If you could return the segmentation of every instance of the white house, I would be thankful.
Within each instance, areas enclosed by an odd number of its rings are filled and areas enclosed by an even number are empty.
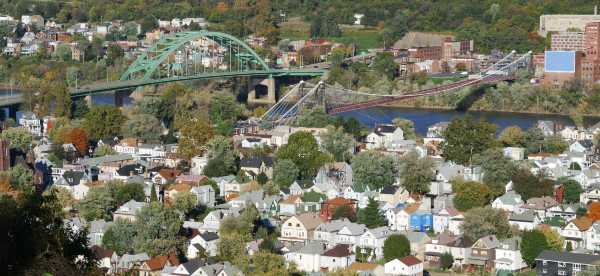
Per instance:
[[[322,218],[316,213],[304,213],[304,214],[293,216],[282,223],[281,228],[281,237],[279,238],[281,241],[296,242],[302,242],[313,239],[314,230],[323,222]]]
[[[301,245],[297,248],[292,248],[289,252],[284,254],[285,259],[288,263],[292,262],[296,264],[298,270],[306,272],[315,272],[320,271],[321,267],[320,263],[321,259],[321,255],[326,249],[326,245],[323,243],[315,241],[311,241],[304,245]]]
[[[372,250],[371,251],[375,260],[379,259],[383,257],[383,248],[384,242],[390,234],[391,232],[387,226],[383,226],[378,228],[368,229],[359,237],[357,245],[358,248],[355,250],[363,249],[367,248]]]
[[[186,255],[188,259],[195,259],[198,255],[199,249],[193,245],[198,245],[205,251],[207,256],[216,256],[218,252],[217,246],[218,240],[219,242],[219,237],[216,233],[212,232],[201,233],[196,235],[190,240],[190,244],[188,247],[187,253]]]
[[[521,255],[520,249],[521,239],[520,237],[512,237],[514,238],[507,239],[501,242],[500,246],[495,249],[495,255],[494,266],[496,270],[501,270],[513,272],[519,271],[527,266]]]
[[[591,227],[586,232],[586,241],[585,246],[587,250],[590,250],[597,254],[600,250],[600,221],[598,221],[593,223]]]
[[[202,230],[206,231],[215,232],[219,230],[221,222],[226,218],[230,216],[236,217],[239,216],[239,209],[235,208],[231,208],[229,209],[220,209],[209,212],[203,221]]]
[[[509,224],[518,228],[518,229],[523,231],[528,230],[533,230],[537,225],[541,223],[541,221],[538,216],[534,211],[529,210],[522,213],[509,213]]]
[[[560,234],[565,240],[565,247],[570,243],[573,249],[581,248],[585,247],[587,241],[586,240],[587,236],[586,233],[592,226],[593,222],[590,218],[586,217],[581,217],[571,221],[565,226],[560,230]]]
[[[492,202],[492,207],[496,209],[499,209],[504,210],[508,212],[513,212],[516,210],[524,203],[520,195],[518,194],[514,191],[509,191],[497,198]]]
[[[393,143],[404,139],[404,134],[401,128],[395,126],[390,124],[381,124],[376,126],[372,132],[368,134],[365,140],[367,149],[386,149],[391,148],[392,144]]]
[[[345,244],[340,244],[323,252],[320,257],[320,267],[328,271],[332,271],[344,269],[348,267],[355,262],[355,255],[352,251],[352,246]]]
[[[214,207],[215,203],[215,192],[211,185],[204,185],[202,186],[195,186],[190,189],[190,192],[195,195],[197,200],[197,204],[201,204],[210,207]]]
[[[144,207],[145,207],[149,204],[145,202],[138,202],[133,199],[130,200],[118,208],[113,214],[113,220],[122,219],[129,220],[127,221],[134,222],[136,219],[136,213]]]
[[[206,165],[207,165],[208,161],[208,157],[206,156],[196,156],[191,159],[190,174],[193,175],[203,175],[203,170]]]
[[[449,230],[450,226],[450,222],[453,217],[463,216],[462,215],[459,211],[452,207],[447,207],[433,213],[433,229],[435,233],[441,233],[446,231]]]
[[[402,275],[413,276],[422,275],[423,271],[423,265],[422,261],[417,258],[413,256],[408,256],[398,259],[394,259],[384,264],[384,270],[386,275]]]

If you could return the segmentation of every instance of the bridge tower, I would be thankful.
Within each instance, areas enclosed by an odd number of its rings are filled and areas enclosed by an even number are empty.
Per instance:
[[[248,95],[247,102],[253,104],[274,104],[277,102],[276,87],[276,82],[274,76],[270,76],[264,79],[250,78],[248,85]],[[266,97],[262,96],[266,94]]]

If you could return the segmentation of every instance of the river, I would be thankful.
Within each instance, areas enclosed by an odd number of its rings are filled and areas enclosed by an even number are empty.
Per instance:
[[[346,118],[354,117],[363,124],[372,127],[377,123],[391,123],[394,118],[401,117],[413,121],[415,125],[416,132],[421,136],[425,136],[429,126],[439,122],[450,121],[454,118],[467,115],[467,114],[477,119],[482,118],[498,126],[497,132],[502,131],[506,127],[515,125],[525,129],[535,126],[538,120],[550,120],[562,125],[574,125],[573,121],[567,116],[547,114],[533,114],[483,111],[469,111],[465,112],[452,110],[438,110],[400,107],[375,107],[367,109],[347,112],[337,115]],[[598,122],[600,118],[594,117],[586,117],[584,124],[588,126]]]

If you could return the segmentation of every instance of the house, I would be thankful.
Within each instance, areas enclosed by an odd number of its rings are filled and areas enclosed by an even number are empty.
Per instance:
[[[371,253],[372,260],[377,260],[383,258],[383,247],[384,243],[387,238],[391,233],[390,229],[386,226],[383,226],[371,229],[367,229],[358,239],[356,251],[363,250],[362,254],[366,253],[364,249],[368,249]]]
[[[159,255],[144,262],[139,268],[139,276],[161,276],[162,272],[165,267],[173,267],[173,268],[177,267],[180,263],[175,253],[172,253],[166,256],[164,255]]]
[[[145,202],[138,202],[133,199],[130,200],[118,208],[113,214],[113,220],[122,219],[127,220],[133,223],[136,219],[136,213],[144,207],[145,207],[149,204]]]
[[[513,212],[519,208],[524,203],[520,195],[518,194],[514,191],[509,191],[497,198],[492,202],[491,206],[496,209],[499,209],[504,210],[508,212]]]
[[[357,208],[356,203],[354,200],[347,199],[342,197],[338,197],[333,199],[327,200],[321,203],[320,214],[321,218],[324,220],[331,220],[332,216],[337,208],[344,206],[351,209],[353,211],[352,212],[356,213]]]
[[[519,147],[504,147],[503,149],[503,153],[504,157],[506,157],[512,160],[524,160],[525,156],[525,148]]]
[[[408,191],[402,187],[395,185],[387,185],[383,187],[379,193],[379,197],[378,199],[379,201],[388,203],[394,206],[399,203],[404,202],[408,199],[409,195]]]
[[[296,264],[298,270],[306,272],[317,272],[321,270],[321,266],[320,262],[321,258],[321,254],[327,249],[325,244],[317,241],[309,241],[308,243],[299,245],[291,248],[289,252],[285,253],[284,255],[286,262],[290,263],[292,262]]]
[[[184,276],[191,275],[195,274],[204,264],[204,261],[203,261],[199,259],[193,259],[181,264],[172,272],[172,275],[180,275]],[[211,274],[204,274],[207,275],[216,275],[213,270],[212,272],[211,270]]]
[[[422,210],[418,210],[410,214],[410,228],[412,231],[425,232],[430,230],[433,229],[433,216],[431,212]]]
[[[583,217],[577,218],[567,223],[560,231],[561,236],[565,239],[565,245],[570,244],[573,249],[585,247],[586,243],[586,232],[591,228],[593,224],[593,220],[585,216]]]
[[[521,255],[520,249],[520,245],[522,242],[520,237],[515,237],[501,241],[500,246],[496,249],[495,253],[494,268],[498,271],[502,271],[515,272],[519,271],[527,266]]]
[[[478,267],[483,269],[489,272],[495,266],[494,262],[495,258],[495,251],[500,245],[499,241],[495,235],[489,235],[481,238],[474,243],[471,248],[471,253],[467,260],[467,264],[473,267]]]
[[[169,169],[163,168],[165,169],[160,169],[157,174],[155,174],[153,178],[153,182],[160,185],[164,185],[166,184],[175,182],[176,178],[183,173],[179,170],[173,169]]]
[[[532,230],[541,223],[541,221],[538,216],[534,211],[529,210],[522,213],[509,213],[508,219],[511,226],[516,226],[518,229],[523,231],[528,230]]]
[[[299,182],[295,181],[290,185],[289,190],[289,195],[294,196],[302,196],[304,192],[304,191],[298,183]]]
[[[556,122],[545,120],[538,120],[536,127],[540,129],[542,132],[544,136],[550,136],[554,135],[557,131],[557,127],[555,123]]]
[[[527,200],[525,204],[521,205],[520,210],[525,211],[530,210],[535,212],[542,221],[546,218],[553,208],[557,208],[558,203],[553,197],[545,196],[543,197],[531,198]]]
[[[596,184],[589,185],[580,195],[580,202],[585,203],[587,203],[591,201],[600,201],[600,183],[594,183]]]
[[[449,230],[450,224],[451,219],[455,217],[462,216],[462,215],[459,211],[452,207],[447,207],[433,212],[433,231],[436,233],[441,233],[446,231]]]
[[[117,254],[111,250],[106,249],[101,247],[97,245],[94,245],[89,248],[96,258],[97,262],[97,266],[107,274],[111,274],[115,272],[116,266],[119,259]]]
[[[590,250],[596,254],[600,251],[600,221],[595,221],[592,225],[586,232],[586,243],[585,241],[586,246],[585,246],[587,250]]]
[[[385,263],[384,270],[386,275],[404,275],[413,276],[422,275],[423,271],[423,262],[417,258],[411,255],[398,259],[394,259],[390,261]]]
[[[208,157],[206,156],[196,156],[192,158],[191,157],[190,163],[191,161],[190,168],[190,174],[193,175],[202,175],[204,167],[208,164]]]
[[[576,141],[569,145],[569,151],[571,152],[588,153],[592,151],[593,147],[594,146],[592,141],[585,139],[587,140],[582,140]]]
[[[34,136],[38,137],[42,136],[42,123],[40,118],[38,118],[36,114],[28,111],[29,112],[23,112],[18,120],[18,125],[23,128],[25,129]]]
[[[352,251],[352,245],[344,244],[339,244],[323,252],[320,257],[320,265],[321,271],[333,271],[348,268],[351,264],[355,262],[355,255]]]
[[[208,185],[205,185],[201,186],[197,186],[190,188],[190,192],[195,195],[197,200],[197,204],[202,205],[209,207],[214,207],[215,203],[215,192],[212,186]]]
[[[193,259],[197,257],[200,250],[205,251],[207,256],[216,256],[218,252],[217,248],[217,244],[219,240],[218,234],[213,232],[206,232],[204,233],[200,233],[195,235],[189,242],[188,250],[186,255],[188,259]],[[199,245],[201,249],[197,247]]]
[[[392,150],[392,143],[399,141],[404,140],[404,134],[401,128],[395,126],[391,124],[380,124],[375,126],[374,130],[366,136],[365,142],[366,144],[366,148],[371,150],[376,149],[381,149]]]
[[[89,241],[90,246],[91,245],[102,245],[102,239],[104,234],[108,229],[109,227],[113,225],[114,222],[107,222],[102,219],[100,220],[95,220],[90,222],[89,227],[89,232],[87,236]]]
[[[326,164],[320,168],[314,180],[313,179],[314,187],[314,191],[328,195],[328,198],[333,198],[334,197],[329,197],[330,193],[330,189],[334,191],[337,197],[345,188],[352,186],[353,182],[352,166],[345,162],[335,162]]]
[[[300,196],[295,195],[291,195],[286,199],[280,201],[279,204],[279,214],[282,215],[288,215],[292,216],[296,214],[300,206],[299,205],[303,202]]]
[[[314,236],[314,232],[317,227],[324,221],[317,213],[306,213],[294,216],[293,216],[282,223],[281,228],[281,236],[279,240],[292,243],[297,242],[304,242],[308,240],[312,240]]]
[[[441,264],[441,257],[443,254],[450,253],[450,249],[448,245],[452,242],[458,238],[448,233],[440,233],[437,237],[433,238],[427,243],[425,245],[424,257],[424,261],[428,263],[431,267],[439,267]]]
[[[245,157],[240,160],[240,170],[244,171],[252,177],[253,179],[261,173],[264,173],[267,177],[272,178],[273,170],[273,161],[271,157],[265,156],[252,156],[250,157]]]
[[[242,148],[246,149],[250,149],[258,147],[266,146],[268,145],[270,140],[270,136],[267,135],[267,137],[253,137],[255,136],[250,137],[246,137],[242,140],[241,145]]]
[[[368,228],[365,225],[353,223],[345,218],[341,219],[328,222],[322,224],[317,227],[314,232],[314,240],[322,240],[330,245],[341,244],[348,244],[353,246],[357,244],[359,239],[362,234],[366,232]]]
[[[541,276],[560,275],[566,275],[570,276],[575,275],[579,272],[594,269],[598,269],[600,265],[600,256],[598,255],[582,254],[566,252],[559,252],[547,250],[543,250],[535,259],[536,265],[536,274]]]
[[[211,179],[216,182],[219,188],[220,193],[219,196],[222,197],[232,194],[239,194],[241,190],[241,184],[235,180],[235,176],[231,175],[227,176],[219,177],[215,177]]]
[[[119,272],[126,272],[130,270],[138,269],[142,264],[150,259],[150,258],[147,253],[140,253],[138,254],[124,254],[119,260],[116,267],[116,271]]]
[[[411,215],[419,209],[421,203],[415,203],[405,207],[402,205],[398,208],[391,209],[387,211],[385,215],[387,220],[388,225],[391,230],[396,230],[396,231],[400,230],[405,231],[411,228]]]
[[[238,208],[231,208],[229,209],[219,209],[209,212],[203,220],[202,230],[212,232],[216,232],[219,230],[221,222],[226,218],[231,216],[235,217],[239,216],[240,212]]]

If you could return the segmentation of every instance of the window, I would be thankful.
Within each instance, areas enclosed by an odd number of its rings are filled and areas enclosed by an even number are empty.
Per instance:
[[[292,223],[287,223],[289,224],[287,225],[291,227],[292,225]]]
[[[297,222],[296,227],[300,227],[300,224],[298,223]]]

